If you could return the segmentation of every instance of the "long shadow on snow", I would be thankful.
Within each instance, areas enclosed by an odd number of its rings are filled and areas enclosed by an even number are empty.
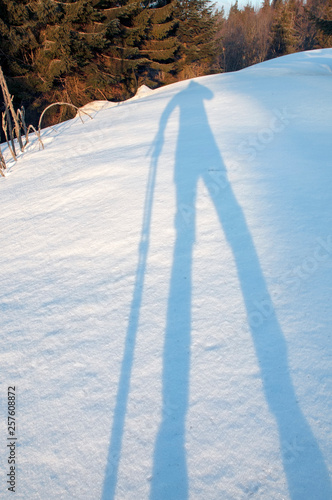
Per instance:
[[[265,296],[265,303],[272,304],[253,242],[242,211],[226,178],[226,170],[208,122],[203,100],[213,98],[212,92],[205,87],[192,81],[187,88],[176,95],[169,103],[163,113],[155,141],[146,201],[138,268],[115,411],[103,495],[103,500],[114,498],[133,358],[133,354],[147,257],[151,210],[157,163],[164,143],[164,132],[170,115],[178,105],[180,110],[180,123],[175,162],[175,176],[177,204],[177,212],[175,220],[176,234],[170,285],[164,346],[163,370],[162,418],[155,446],[153,471],[150,495],[150,500],[186,500],[188,496],[188,478],[185,447],[185,427],[189,390],[191,320],[191,282],[193,246],[195,238],[195,208],[197,185],[200,176],[204,180],[214,204],[222,229],[233,252],[248,318],[257,308],[257,301]],[[284,469],[287,478],[290,498],[294,500],[313,499],[330,499],[331,489],[327,469],[315,438],[298,405],[288,368],[286,343],[277,319],[273,312],[261,326],[250,326],[261,374],[266,400],[278,426]],[[218,180],[222,179],[222,191]]]
[[[120,459],[126,412],[130,388],[130,384],[138,326],[140,310],[142,300],[145,274],[148,253],[153,197],[156,177],[157,161],[152,159],[150,167],[145,199],[143,220],[141,236],[139,248],[139,255],[134,288],[126,334],[126,338],[115,407],[108,455],[103,488],[102,500],[113,500],[115,496],[119,463]]]

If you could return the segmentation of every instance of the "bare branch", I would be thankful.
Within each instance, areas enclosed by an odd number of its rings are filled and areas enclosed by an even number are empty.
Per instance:
[[[39,149],[41,144],[42,148],[43,149],[44,149],[44,145],[41,139],[40,133],[37,131],[33,125],[29,125],[28,129],[27,130],[27,134],[29,134],[31,128],[35,133],[39,142]]]
[[[88,116],[92,119],[92,117],[87,113],[74,105],[70,103],[62,102],[58,102],[50,105],[45,108],[40,117],[38,125],[38,132],[40,136],[41,126],[42,120],[44,115],[47,110],[54,106],[58,105],[62,106],[63,105],[69,106],[77,110],[80,118],[83,124],[83,121],[80,115],[80,113],[86,114]]]
[[[2,126],[5,136],[6,141],[9,149],[15,161],[17,160],[17,158],[15,148],[11,131],[11,127],[9,127],[10,133],[11,145],[8,138],[8,133],[7,128],[8,124],[7,121],[8,111],[6,107],[6,111],[2,113]]]
[[[1,147],[0,148],[0,173],[3,177],[4,175],[5,177],[4,170],[6,170],[6,165],[5,160],[2,154]]]
[[[21,136],[21,130],[18,119],[13,106],[13,101],[12,103],[13,98],[10,94],[1,68],[0,66],[0,84],[3,94],[5,102],[6,110],[10,110],[11,116],[14,123],[15,135],[18,140],[21,151],[23,152],[24,148]],[[7,115],[8,125],[10,122],[9,111]],[[11,123],[10,126],[11,129]]]

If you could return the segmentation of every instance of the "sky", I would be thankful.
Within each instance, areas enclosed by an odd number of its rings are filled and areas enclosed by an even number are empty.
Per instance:
[[[235,0],[216,0],[215,2],[219,7],[223,7],[225,8],[225,12],[228,13],[229,10],[231,5],[235,3]],[[249,1],[252,5],[257,6],[255,5],[260,5],[262,2],[258,0],[238,0],[238,3],[239,7],[242,7],[245,6]]]

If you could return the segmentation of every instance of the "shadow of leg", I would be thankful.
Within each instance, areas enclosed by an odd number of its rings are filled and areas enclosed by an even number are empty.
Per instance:
[[[176,240],[174,249],[168,305],[163,357],[163,368],[162,419],[155,446],[153,473],[150,500],[186,500],[188,496],[188,485],[185,442],[185,423],[188,404],[190,365],[191,317],[191,290],[192,256],[194,237],[194,203],[195,197],[194,190],[189,188],[188,184],[181,190],[181,182],[178,186],[176,225]]]
[[[216,192],[205,178],[206,183],[218,214],[221,226],[231,247],[236,263],[238,275],[246,308],[250,328],[260,368],[266,400],[270,410],[274,415],[278,428],[284,469],[287,479],[290,497],[293,500],[328,500],[332,498],[331,486],[327,469],[321,451],[310,427],[299,407],[290,375],[288,366],[286,341],[274,312],[272,302],[263,275],[255,248],[242,211],[229,185],[221,191]],[[267,314],[263,322],[255,320],[255,311],[257,311],[257,303],[264,297],[264,306]]]

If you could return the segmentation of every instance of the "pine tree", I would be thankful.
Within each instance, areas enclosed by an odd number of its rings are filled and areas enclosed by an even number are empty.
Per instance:
[[[30,68],[30,62],[29,54],[38,46],[38,42],[36,41],[33,29],[33,24],[30,15],[29,9],[26,1],[17,2],[10,0],[0,0],[0,63],[6,72],[13,75],[24,75]]]
[[[181,62],[183,71],[182,76],[187,77],[198,76],[209,72],[214,56],[214,39],[216,31],[217,15],[213,13],[213,6],[210,1],[204,0],[179,0],[177,4],[177,17],[179,21],[179,27],[177,35],[181,46]]]
[[[295,19],[294,27],[295,31],[296,47],[296,51],[302,51],[311,50],[315,48],[317,42],[316,40],[317,30],[315,26],[310,21],[307,11],[307,3],[305,6],[303,0],[296,3],[294,15]]]
[[[332,34],[332,20],[328,20],[322,19],[317,18],[315,22],[316,22],[316,25],[320,31],[321,30],[325,35],[331,36]]]
[[[172,0],[0,0],[0,60],[12,91],[18,100],[18,105],[25,103],[29,122],[35,123],[36,117],[49,102],[66,101],[79,106],[96,99],[123,100],[133,95],[139,85],[145,83],[152,87],[184,77],[184,71],[194,67],[195,74],[186,76],[194,76],[208,72],[213,54],[214,18],[209,0],[196,0],[190,1]],[[59,116],[47,115],[48,120],[67,118],[68,109],[62,108]]]
[[[145,8],[149,10],[149,18],[150,26],[146,40],[144,40],[140,48],[140,53],[148,60],[139,69],[139,78],[144,78],[146,83],[154,86],[159,83],[170,81],[179,69],[178,63],[180,43],[177,36],[178,26],[178,21],[176,17],[176,12],[177,2],[173,0],[169,1],[147,2]]]
[[[332,0],[312,0],[308,2],[307,9],[309,20],[311,21],[311,25],[315,30],[315,41],[316,43],[315,48],[321,47],[323,48],[331,46],[332,24],[331,15],[332,17]]]
[[[276,0],[274,4],[273,23],[272,21],[270,40],[268,54],[268,59],[285,55],[294,52],[296,47],[296,43],[294,27],[294,13],[292,8],[293,6],[291,2],[285,3],[281,0]]]
[[[165,77],[176,70],[174,63],[176,59],[176,53],[179,45],[175,35],[177,21],[174,16],[176,1],[159,1],[139,3],[129,0],[123,5],[104,10],[103,14],[107,17],[107,29],[106,36],[110,44],[101,56],[109,60],[109,64],[129,94],[136,91],[138,84],[146,83],[153,86],[161,82]]]
[[[11,95],[14,95],[14,104],[16,108],[33,100],[32,96],[35,92],[34,84],[30,85],[28,79],[34,80],[33,65],[34,55],[39,46],[38,35],[36,24],[27,1],[18,2],[10,0],[0,0],[0,63],[6,78]]]

